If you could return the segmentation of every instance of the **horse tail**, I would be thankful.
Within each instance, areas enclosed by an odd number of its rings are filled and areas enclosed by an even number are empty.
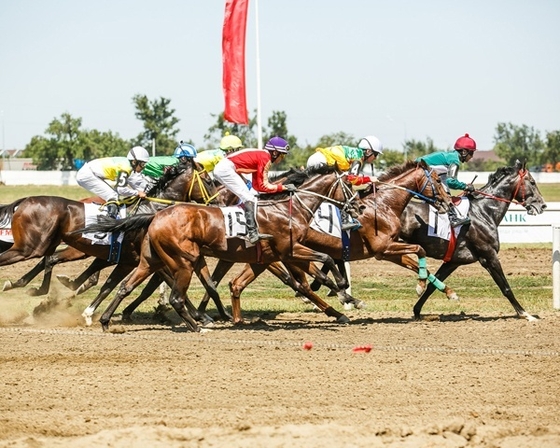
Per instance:
[[[70,232],[71,234],[92,233],[96,233],[129,232],[138,230],[147,229],[155,216],[155,214],[137,214],[121,219],[117,219],[117,220],[103,216],[98,216],[98,222],[94,224],[91,224],[82,229],[80,229]]]
[[[5,205],[0,205],[0,225],[4,223],[10,223],[16,208],[18,207],[20,203],[28,198],[21,198],[9,204]]]

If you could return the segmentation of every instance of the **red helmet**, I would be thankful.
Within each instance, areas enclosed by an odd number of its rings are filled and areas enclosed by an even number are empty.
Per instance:
[[[458,151],[465,150],[472,152],[476,151],[476,142],[470,137],[468,133],[465,134],[465,135],[457,139],[456,143],[455,141],[454,149]]]

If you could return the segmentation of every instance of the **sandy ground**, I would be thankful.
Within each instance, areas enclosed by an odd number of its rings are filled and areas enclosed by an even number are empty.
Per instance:
[[[47,328],[40,325],[0,326],[0,447],[302,447],[455,447],[472,446],[495,447],[560,447],[560,395],[560,315],[552,311],[540,314],[541,321],[530,322],[507,315],[448,315],[441,319],[417,322],[411,319],[411,314],[390,313],[346,312],[354,323],[340,327],[324,315],[311,312],[295,314],[265,314],[257,321],[237,328],[225,323],[201,334],[185,333],[183,326],[155,325],[114,325],[115,333],[103,333],[97,324],[90,328],[60,325]],[[506,260],[509,273],[527,269],[527,260]]]

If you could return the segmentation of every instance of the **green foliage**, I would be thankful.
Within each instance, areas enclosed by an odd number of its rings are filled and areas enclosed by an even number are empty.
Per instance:
[[[560,171],[559,163],[560,165],[560,131],[558,130],[556,131],[548,132],[546,136],[546,147],[541,157],[541,164],[551,164],[555,167],[556,171]]]
[[[219,147],[220,140],[227,134],[239,136],[245,148],[256,148],[258,145],[255,131],[257,122],[256,114],[251,118],[250,116],[248,125],[241,125],[228,122],[224,119],[224,114],[223,112],[219,114],[210,114],[211,116],[216,118],[216,122],[210,127],[204,137],[206,145],[198,149],[215,149]]]
[[[512,166],[516,160],[527,161],[528,166],[540,164],[542,154],[544,150],[544,144],[538,132],[533,127],[529,127],[525,125],[517,126],[510,123],[499,123],[496,128],[495,140],[496,144],[494,148],[495,152],[505,161],[507,165]]]
[[[176,126],[180,120],[174,116],[175,110],[168,108],[171,100],[162,97],[158,100],[149,101],[146,95],[141,95],[137,94],[132,98],[136,108],[135,117],[143,121],[144,131],[135,138],[132,142],[132,146],[139,145],[145,147],[149,152],[154,140],[156,149],[158,155],[172,155],[174,150],[177,146],[177,136],[179,130]]]

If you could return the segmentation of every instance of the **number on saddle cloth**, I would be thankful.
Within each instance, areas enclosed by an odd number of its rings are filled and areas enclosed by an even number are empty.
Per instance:
[[[223,214],[224,218],[224,222],[226,233],[226,238],[241,237],[245,237],[247,234],[247,230],[245,218],[245,214],[244,209],[240,206],[230,206],[228,207],[219,207]]]

